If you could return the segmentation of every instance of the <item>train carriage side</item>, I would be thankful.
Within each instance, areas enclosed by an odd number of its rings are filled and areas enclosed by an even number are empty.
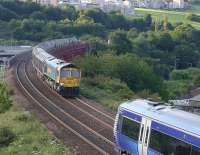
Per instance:
[[[38,47],[35,47],[32,52],[32,62],[33,66],[36,70],[38,75],[41,77],[43,77],[44,69],[45,65],[47,60],[55,58],[42,49]]]
[[[149,105],[147,100],[138,100],[131,102],[122,104],[119,108],[114,127],[114,133],[116,148],[122,154],[145,155],[200,155],[200,116],[189,113],[175,109],[173,109],[167,106],[160,106],[156,107]]]

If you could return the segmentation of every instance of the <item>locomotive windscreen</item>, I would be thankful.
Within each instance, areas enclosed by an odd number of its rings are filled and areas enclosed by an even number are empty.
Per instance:
[[[74,68],[63,68],[61,71],[61,72],[60,76],[63,77],[71,77],[80,78],[80,71],[78,69]]]

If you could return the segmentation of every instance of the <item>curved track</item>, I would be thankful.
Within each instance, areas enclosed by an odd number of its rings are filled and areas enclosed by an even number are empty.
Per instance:
[[[43,82],[37,77],[30,63],[20,62],[17,67],[16,74],[18,83],[28,97],[39,107],[58,123],[73,134],[74,134],[77,139],[77,143],[84,144],[84,150],[85,154],[117,154],[114,150],[113,136],[112,132],[113,128],[114,115],[109,113],[110,112],[103,111],[79,98],[71,99],[66,99],[59,95],[53,91]]]

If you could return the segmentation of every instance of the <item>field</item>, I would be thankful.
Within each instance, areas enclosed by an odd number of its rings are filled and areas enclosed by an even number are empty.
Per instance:
[[[67,150],[66,150],[63,144],[59,144],[57,140],[51,135],[48,132],[48,131],[41,123],[31,116],[29,112],[26,112],[13,106],[10,110],[2,114],[0,114],[0,154],[3,155],[27,155],[31,154],[34,155],[38,154],[47,155],[67,155],[72,154]],[[8,140],[8,136],[11,139],[12,136],[12,140],[7,144],[6,144]],[[2,132],[2,129],[6,129],[6,132]],[[6,138],[7,136],[7,140],[3,141],[1,140]]]
[[[182,10],[166,10],[154,9],[138,8],[135,9],[135,12],[139,15],[151,14],[154,20],[162,21],[163,19],[167,17],[168,21],[172,23],[182,22],[187,24],[191,24],[193,26],[198,29],[200,29],[200,23],[196,22],[193,22],[187,19],[187,15],[191,13],[193,13],[199,15],[200,15],[200,4],[192,5],[192,7],[191,8],[184,11]]]

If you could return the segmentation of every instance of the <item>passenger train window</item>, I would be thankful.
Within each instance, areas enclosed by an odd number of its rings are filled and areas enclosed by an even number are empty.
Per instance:
[[[139,123],[129,119],[125,117],[123,117],[122,126],[122,131],[121,131],[123,135],[124,135],[136,141],[138,140],[140,125]]]
[[[182,141],[178,140],[175,138],[169,136],[165,134],[159,132],[153,129],[152,128],[151,134],[149,147],[154,150],[158,152],[163,154],[164,155],[190,155],[191,151],[191,145],[188,144]]]
[[[200,148],[198,148],[194,146],[192,146],[192,148],[191,155],[200,155]]]

